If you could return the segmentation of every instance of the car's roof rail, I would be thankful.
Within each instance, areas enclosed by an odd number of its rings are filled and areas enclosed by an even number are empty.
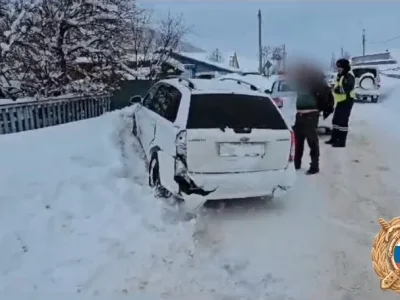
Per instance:
[[[246,84],[250,86],[251,90],[255,91],[259,91],[261,90],[254,85],[246,81],[240,79],[230,78],[222,78],[219,80],[224,81],[228,80],[235,81],[239,84]]]
[[[171,75],[166,77],[168,79],[178,79],[179,83],[180,82],[184,81],[188,83],[188,87],[191,89],[196,89],[195,85],[194,84],[190,79],[184,77],[173,75]]]

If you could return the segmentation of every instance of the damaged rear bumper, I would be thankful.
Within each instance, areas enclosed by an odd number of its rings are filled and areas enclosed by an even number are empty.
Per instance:
[[[179,184],[182,198],[191,198],[191,196],[202,196],[208,200],[247,198],[269,196],[279,196],[287,192],[293,185],[295,181],[295,170],[291,163],[286,169],[282,170],[239,173],[201,173],[187,172],[185,176],[175,176],[175,181]]]

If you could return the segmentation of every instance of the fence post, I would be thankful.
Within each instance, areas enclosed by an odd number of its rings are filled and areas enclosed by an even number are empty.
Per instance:
[[[76,113],[75,110],[76,112],[75,106],[75,102],[73,101],[69,101],[69,102],[71,106],[72,120],[70,121],[76,121],[76,116],[75,118]]]
[[[16,110],[17,122],[17,132],[19,132],[24,131],[23,124],[23,107],[18,107],[14,110]]]
[[[34,107],[32,106],[28,106],[29,119],[30,123],[30,128],[32,129],[36,129],[35,126],[33,111]]]
[[[37,129],[41,128],[42,124],[39,117],[40,112],[39,107],[37,104],[34,108],[35,116],[36,125],[36,129]]]
[[[96,116],[95,111],[95,105],[96,101],[93,97],[91,100],[91,105],[92,117],[95,117]]]
[[[110,111],[111,109],[111,97],[107,97],[107,111]]]
[[[83,119],[85,119],[84,114],[84,105],[83,100],[79,100],[80,113],[80,117],[81,121]]]
[[[57,125],[57,118],[56,103],[51,103],[53,104],[50,104],[52,116],[52,125]]]
[[[62,102],[58,102],[57,104],[56,102],[57,110],[57,120],[58,118],[57,122],[58,120],[57,124],[60,125],[58,124],[63,124],[61,117],[61,108]]]
[[[3,114],[4,110],[2,110],[2,113],[0,117],[0,134],[4,134],[5,133],[6,119],[5,121],[4,116]]]
[[[46,104],[48,116],[48,126],[53,126],[53,117],[52,104],[48,103],[49,104]]]
[[[68,122],[68,120],[66,114],[66,105],[67,105],[65,101],[63,101],[62,104],[62,120],[63,124]]]
[[[92,100],[90,97],[88,100],[88,114],[89,118],[92,118],[93,114],[92,116]]]
[[[10,127],[8,123],[8,118],[7,109],[3,109],[1,110],[1,114],[3,121],[4,134],[5,133],[10,133]]]
[[[15,108],[11,108],[8,110],[10,117],[12,133],[16,133],[17,131],[16,127],[16,123]]]
[[[24,124],[24,130],[30,130],[29,121],[28,107],[24,106],[26,107],[22,107],[23,112]]]
[[[46,128],[48,123],[47,118],[46,109],[45,105],[41,105],[41,110],[42,116],[41,114],[42,125],[43,129],[45,126]]]

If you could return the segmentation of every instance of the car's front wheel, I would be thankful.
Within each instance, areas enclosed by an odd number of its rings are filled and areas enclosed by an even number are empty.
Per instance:
[[[172,195],[172,193],[162,186],[160,178],[159,167],[159,163],[157,154],[153,154],[149,164],[149,170],[148,174],[149,178],[149,186],[153,188],[154,188],[155,193],[156,197],[166,198],[170,198]]]

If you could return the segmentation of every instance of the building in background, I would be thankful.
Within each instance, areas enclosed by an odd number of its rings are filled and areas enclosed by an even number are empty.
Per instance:
[[[398,63],[396,59],[392,56],[390,51],[386,49],[386,52],[365,55],[363,56],[356,56],[351,58],[351,62],[352,66],[367,65],[393,65]]]

